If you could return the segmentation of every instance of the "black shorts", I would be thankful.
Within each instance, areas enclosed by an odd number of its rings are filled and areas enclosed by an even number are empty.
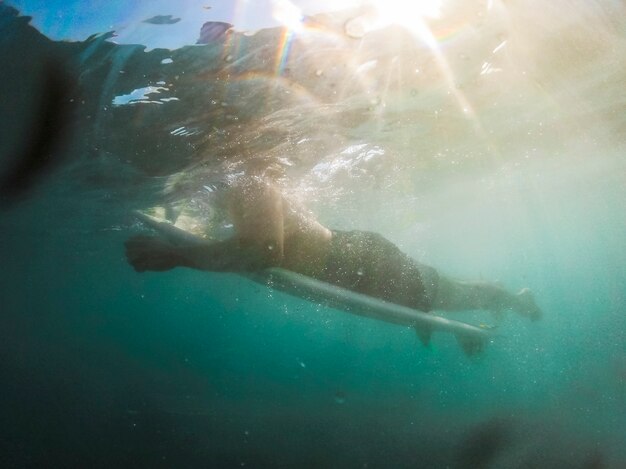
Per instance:
[[[434,268],[421,264],[402,252],[399,248],[379,234],[362,231],[333,231],[332,245],[320,280],[360,293],[423,311],[430,311],[436,294],[439,277]]]

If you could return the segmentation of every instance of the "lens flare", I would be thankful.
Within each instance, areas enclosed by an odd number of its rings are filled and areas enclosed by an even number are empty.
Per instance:
[[[294,37],[294,33],[300,32],[303,28],[303,22],[304,16],[301,10],[289,0],[273,0],[272,3],[274,19],[285,26],[285,30],[280,41],[276,58],[276,76],[282,76],[286,63],[288,59],[291,46]]]
[[[480,123],[469,101],[456,85],[453,71],[447,59],[442,51],[438,40],[431,28],[429,20],[441,18],[443,4],[443,0],[370,0],[370,5],[374,8],[371,12],[348,24],[355,36],[359,37],[370,31],[386,27],[395,24],[403,27],[430,49],[437,65],[450,91],[455,98],[462,113],[474,122],[478,131],[482,132]],[[491,9],[491,3],[487,7]]]

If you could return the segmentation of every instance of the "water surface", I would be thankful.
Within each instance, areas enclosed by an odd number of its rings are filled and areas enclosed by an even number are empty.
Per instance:
[[[2,299],[2,451],[5,467],[50,466],[242,467],[624,467],[626,446],[625,189],[625,11],[619,2],[449,2],[438,19],[425,20],[424,29],[387,25],[357,34],[346,26],[362,15],[358,10],[310,18],[296,31],[278,27],[251,34],[235,31],[208,43],[171,50],[114,44],[112,35],[96,35],[82,42],[49,41],[7,6],[0,6],[1,84],[0,133],[3,174],[34,132],[46,79],[59,69],[70,93],[72,126],[50,165],[29,191],[3,210],[1,219]],[[260,286],[238,277],[185,270],[138,275],[124,261],[123,240],[145,230],[130,211],[161,206],[209,221],[215,181],[254,170],[272,174],[286,193],[303,201],[328,227],[378,231],[417,259],[458,278],[498,280],[512,290],[531,287],[546,316],[537,324],[510,315],[498,328],[498,336],[479,358],[466,358],[452,337],[436,336],[430,349],[422,347],[413,331],[324,308]],[[473,323],[494,322],[488,314],[468,311],[455,317]]]

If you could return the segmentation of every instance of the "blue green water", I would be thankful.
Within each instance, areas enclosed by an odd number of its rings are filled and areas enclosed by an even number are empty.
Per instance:
[[[501,79],[477,83],[484,51],[502,42],[489,26],[481,41],[456,43],[444,49],[476,119],[466,118],[423,47],[397,49],[364,39],[357,59],[379,61],[365,70],[364,91],[351,88],[352,73],[335,65],[355,51],[328,38],[294,46],[281,76],[277,78],[273,52],[280,33],[243,38],[226,58],[218,45],[148,52],[132,46],[114,46],[101,40],[88,43],[49,43],[9,12],[1,9],[2,61],[10,64],[1,77],[8,90],[34,100],[42,46],[81,77],[77,128],[61,162],[19,202],[0,213],[0,243],[2,308],[0,352],[2,372],[0,454],[3,467],[495,467],[619,468],[626,466],[626,301],[624,77],[623,35],[603,16],[590,16],[582,34],[575,14],[569,19],[590,44],[600,35],[608,46],[577,49],[583,57],[559,55],[576,41],[562,22],[558,42],[548,28],[536,27],[544,36],[518,38],[534,24],[511,6],[508,42],[513,51],[502,62]],[[284,188],[299,197],[330,227],[377,230],[406,252],[454,277],[500,281],[510,289],[532,288],[545,317],[535,324],[509,314],[498,328],[496,337],[479,357],[467,358],[451,336],[436,335],[430,348],[423,347],[412,330],[343,313],[282,294],[236,276],[178,269],[165,273],[136,274],[126,263],[122,243],[131,235],[147,231],[130,214],[132,209],[180,203],[199,214],[208,195],[203,188],[213,176],[240,172],[258,160],[278,166]],[[146,86],[164,86],[177,101],[112,106],[114,99]],[[414,83],[403,71],[373,98],[396,55],[418,61],[427,75]],[[2,110],[3,154],[10,155],[11,138],[18,140],[23,107],[13,113]],[[475,323],[494,322],[489,315],[471,311],[453,317]],[[466,47],[479,59],[459,58]]]

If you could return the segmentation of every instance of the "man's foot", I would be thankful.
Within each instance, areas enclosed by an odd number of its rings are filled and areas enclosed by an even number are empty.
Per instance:
[[[514,308],[515,312],[521,315],[529,318],[534,321],[538,320],[542,317],[543,313],[536,303],[533,295],[530,289],[525,288],[516,294],[517,300],[518,305]]]

